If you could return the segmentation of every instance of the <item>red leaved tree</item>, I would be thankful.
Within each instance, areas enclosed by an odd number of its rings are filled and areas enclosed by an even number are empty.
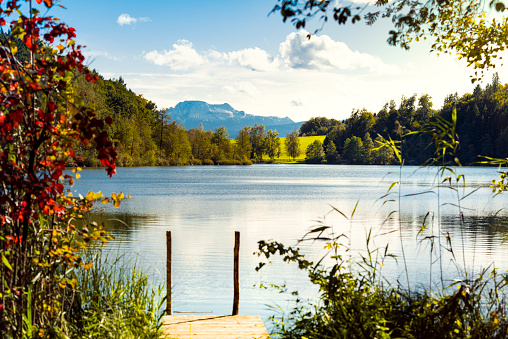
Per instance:
[[[59,327],[59,320],[72,304],[72,291],[78,282],[68,276],[69,270],[88,268],[88,264],[81,261],[80,252],[90,240],[107,240],[107,234],[99,228],[74,226],[73,222],[92,207],[94,200],[103,199],[102,194],[89,193],[86,198],[74,198],[64,185],[66,181],[73,181],[74,177],[64,173],[66,162],[75,163],[77,159],[73,148],[80,144],[93,145],[102,164],[110,176],[115,173],[115,162],[117,155],[105,129],[105,124],[111,124],[111,119],[99,120],[92,111],[86,108],[72,84],[73,77],[81,74],[93,83],[98,79],[84,64],[80,46],[75,43],[75,30],[53,17],[40,15],[29,0],[4,2],[0,0],[0,26],[3,37],[0,48],[0,255],[0,337],[51,336],[50,332],[65,334],[65,329]],[[24,61],[16,56],[19,45],[30,51],[30,61]],[[49,8],[54,5],[52,0],[44,0],[44,6]],[[42,8],[42,0],[36,0],[37,4]]]

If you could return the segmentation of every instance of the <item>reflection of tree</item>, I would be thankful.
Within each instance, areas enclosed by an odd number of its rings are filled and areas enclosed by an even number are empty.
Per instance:
[[[134,230],[140,230],[146,225],[158,219],[156,216],[126,212],[117,213],[103,212],[95,212],[91,213],[87,216],[90,220],[94,220],[99,224],[104,223],[106,230],[116,236],[125,236],[130,238]]]

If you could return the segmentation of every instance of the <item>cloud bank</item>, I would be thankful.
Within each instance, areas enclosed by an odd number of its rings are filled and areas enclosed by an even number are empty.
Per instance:
[[[155,50],[145,54],[145,59],[158,65],[168,66],[173,70],[186,70],[207,64],[226,65],[243,68],[257,72],[270,72],[288,70],[311,70],[320,71],[324,70],[340,72],[360,70],[367,73],[384,74],[398,74],[398,66],[385,64],[382,60],[369,54],[351,50],[344,42],[335,41],[327,35],[307,37],[308,33],[303,30],[298,32],[289,34],[279,46],[279,55],[273,56],[266,51],[257,47],[228,52],[211,51],[199,52],[195,50],[191,42],[184,40],[179,40],[171,49],[160,52]]]

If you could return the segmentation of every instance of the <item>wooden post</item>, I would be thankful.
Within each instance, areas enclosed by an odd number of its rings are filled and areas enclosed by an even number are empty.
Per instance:
[[[171,231],[167,231],[166,233],[167,251],[167,283],[166,281],[167,287],[167,301],[166,314],[168,315],[172,315],[172,278],[171,274],[172,268],[172,244]]]
[[[236,231],[235,230],[235,234],[234,257],[234,291],[233,306],[232,315],[238,315],[239,305],[239,259],[240,237],[240,232]]]

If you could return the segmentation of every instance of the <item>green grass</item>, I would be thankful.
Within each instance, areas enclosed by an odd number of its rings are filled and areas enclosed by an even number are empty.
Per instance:
[[[79,282],[74,299],[74,303],[69,311],[70,318],[67,325],[71,338],[78,338],[145,339],[159,339],[161,332],[163,310],[166,298],[164,286],[152,286],[149,281],[149,274],[142,272],[135,264],[130,264],[123,261],[124,257],[112,258],[100,248],[90,249],[83,255],[83,259],[94,264],[89,270],[84,270],[74,274]]]
[[[310,144],[316,140],[323,142],[326,136],[307,136],[303,137],[299,137],[301,154],[294,160],[287,155],[285,147],[285,141],[286,137],[280,137],[281,147],[282,152],[280,157],[275,159],[277,163],[299,163],[305,161],[305,152],[307,148]],[[265,160],[269,160],[268,156],[264,155],[263,158]]]
[[[294,159],[288,156],[286,152],[285,145],[285,141],[286,137],[279,137],[281,146],[281,155],[279,158],[275,157],[276,163],[300,163],[304,162],[306,157],[305,152],[308,146],[316,140],[323,142],[326,136],[311,136],[299,137],[301,154],[300,156]],[[266,155],[263,155],[263,160],[267,161],[270,158]],[[229,139],[234,147],[236,141],[235,139]]]

